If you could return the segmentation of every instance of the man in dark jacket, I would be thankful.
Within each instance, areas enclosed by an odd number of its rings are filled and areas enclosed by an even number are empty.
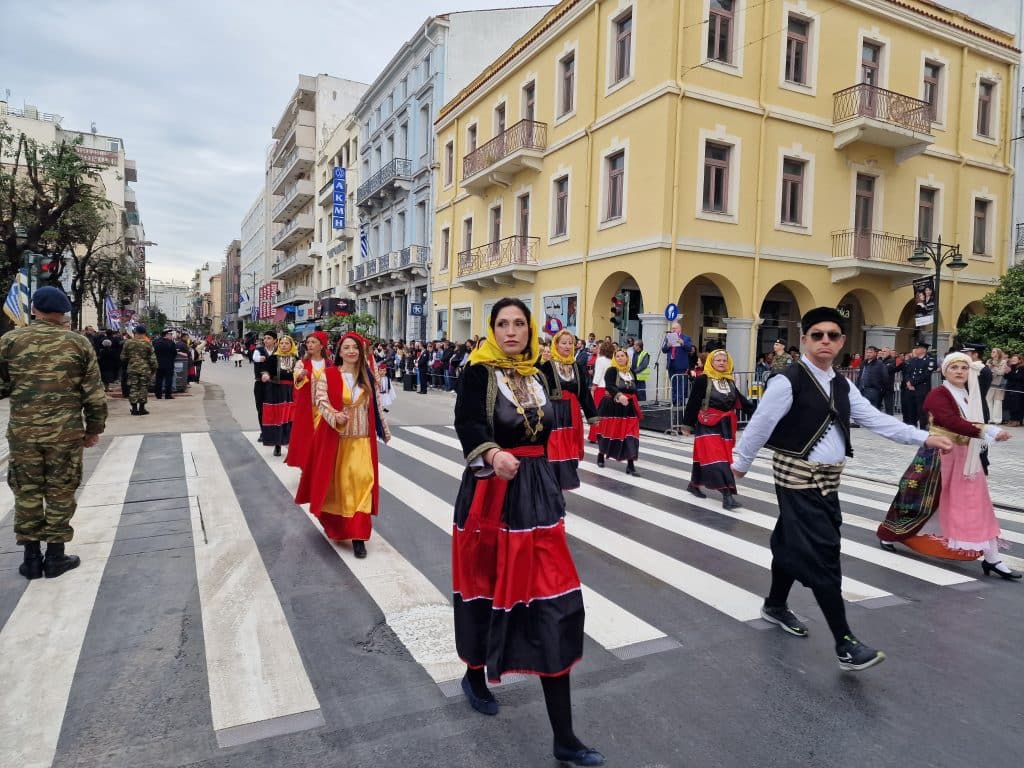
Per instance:
[[[858,372],[857,386],[866,399],[877,409],[881,410],[883,396],[888,378],[888,372],[883,361],[878,358],[879,349],[874,346],[868,346],[865,351],[863,361]]]
[[[153,341],[153,346],[157,361],[157,367],[155,389],[155,395],[157,399],[173,399],[174,381],[174,367],[178,354],[177,346],[171,337],[173,330],[165,329],[159,338]]]

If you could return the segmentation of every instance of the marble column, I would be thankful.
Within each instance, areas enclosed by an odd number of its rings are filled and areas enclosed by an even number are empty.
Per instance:
[[[645,349],[650,355],[652,370],[651,378],[647,381],[647,401],[658,400],[657,393],[667,397],[667,390],[668,382],[665,359],[661,349],[665,334],[670,326],[662,313],[639,313],[638,318],[641,323],[642,332],[641,337]]]
[[[937,343],[938,347],[937,354],[938,355],[937,359],[940,360],[950,351],[950,344],[952,335],[952,332],[946,331],[940,331],[937,335]]]
[[[880,349],[887,347],[894,350],[896,346],[896,334],[901,330],[897,327],[877,326],[868,326],[864,326],[865,338],[865,347],[870,346],[874,346]]]
[[[755,366],[754,354],[755,346],[753,339],[753,331],[754,321],[750,318],[726,317],[725,322],[727,332],[726,341],[726,348],[733,360],[735,372],[749,372],[754,370]]]

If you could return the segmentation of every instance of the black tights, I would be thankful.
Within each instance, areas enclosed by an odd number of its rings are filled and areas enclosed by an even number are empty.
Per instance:
[[[848,634],[852,634],[846,618],[845,606],[840,589],[836,587],[817,587],[812,590],[816,600],[824,615],[837,644]],[[794,583],[794,578],[787,573],[779,569],[773,563],[771,585],[766,604],[771,607],[786,607],[789,592]]]
[[[570,749],[577,750],[585,748],[573,731],[572,722],[570,676],[566,674],[555,677],[540,677],[541,681],[546,707],[554,738],[558,745]],[[482,698],[491,699],[492,695],[486,685],[484,668],[475,669],[467,668],[467,677],[474,694]]]

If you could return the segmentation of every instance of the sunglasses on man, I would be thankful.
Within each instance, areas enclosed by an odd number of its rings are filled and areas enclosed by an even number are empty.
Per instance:
[[[827,333],[823,331],[813,331],[807,334],[813,341],[821,341]],[[832,331],[828,331],[827,335],[830,341],[837,341],[842,338],[844,334],[842,332]]]

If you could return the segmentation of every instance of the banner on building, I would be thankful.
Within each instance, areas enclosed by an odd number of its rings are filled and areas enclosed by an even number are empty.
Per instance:
[[[256,319],[265,319],[274,316],[274,309],[273,305],[277,292],[277,287],[276,283],[272,282],[261,286],[259,290],[259,296],[258,311]]]
[[[919,327],[933,324],[935,320],[935,293],[934,276],[927,276],[914,279],[913,284],[915,308],[915,326]]]
[[[346,169],[339,167],[334,169],[333,182],[333,198],[332,221],[332,229],[337,230],[343,230],[346,226]]]
[[[545,296],[543,300],[545,316],[543,325],[547,327],[550,320],[556,319],[561,323],[561,327],[577,335],[577,294],[563,294],[563,295]]]

